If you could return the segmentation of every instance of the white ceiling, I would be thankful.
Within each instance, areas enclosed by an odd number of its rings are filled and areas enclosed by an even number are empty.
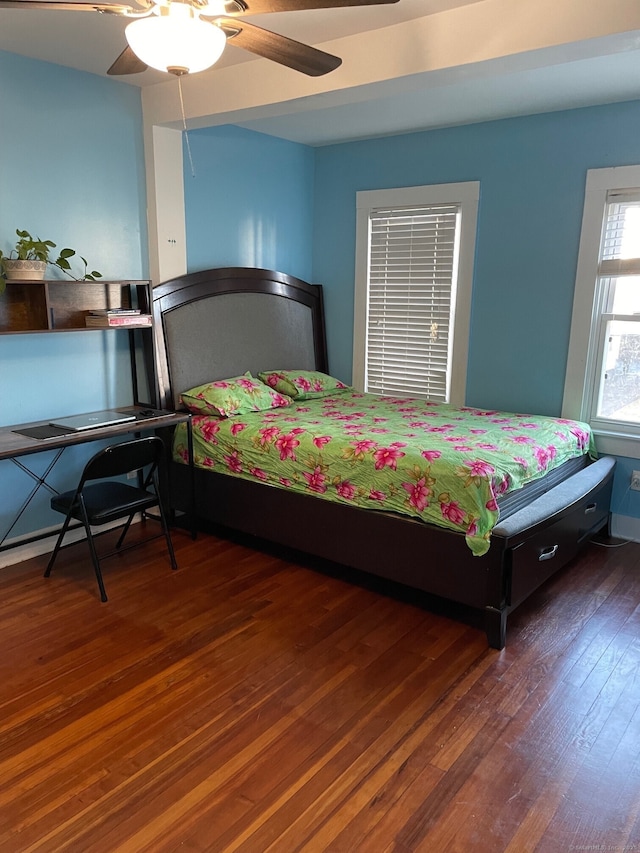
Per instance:
[[[356,45],[352,66],[357,67],[357,52],[371,37],[372,52],[366,56],[375,67],[381,38],[389,46],[410,33],[434,32],[440,36],[446,24],[446,36],[466,42],[464,60],[426,62],[426,70],[357,78],[360,85],[339,83],[342,69],[320,79],[323,87],[285,68],[281,74],[297,77],[294,94],[283,94],[281,102],[270,96],[268,108],[238,96],[232,109],[224,107],[193,111],[194,126],[230,122],[294,141],[314,145],[553,110],[640,98],[640,4],[635,0],[557,0],[543,10],[545,0],[509,0],[509,7],[521,13],[504,22],[514,49],[505,50],[500,42],[499,0],[400,0],[394,5],[281,13],[251,17],[251,22],[304,42],[321,46],[343,57],[343,69],[349,69],[351,44]],[[124,28],[127,19],[82,12],[0,9],[0,49],[102,75],[125,46]],[[213,92],[217,83],[228,88],[229,74],[244,81],[270,77],[269,64],[229,44],[216,68],[187,80],[195,91],[205,83]],[[176,81],[157,71],[114,79],[140,87],[160,104]],[[493,30],[473,32],[484,13]],[[438,53],[429,44],[424,53]],[[254,68],[256,77],[246,76]],[[527,37],[535,30],[537,39]],[[330,78],[337,80],[333,91]]]
[[[640,99],[640,51],[625,52],[555,64],[550,56],[550,64],[540,68],[504,70],[502,62],[483,63],[474,76],[453,79],[451,74],[416,75],[412,81],[404,78],[389,85],[368,86],[363,100],[353,100],[349,103],[306,111],[289,111],[283,115],[235,122],[245,128],[314,146],[497,119],[629,100]]]
[[[127,44],[124,32],[128,18],[90,12],[29,9],[0,9],[0,49],[26,56],[105,76],[108,68]],[[474,3],[481,0],[400,0],[389,5],[255,15],[248,18],[251,23],[305,43],[315,45],[353,34],[382,28],[449,9]],[[166,80],[166,73],[151,71],[119,78],[127,84],[143,87]],[[221,68],[256,58],[229,42],[217,67]],[[134,0],[95,0],[103,5],[113,2],[139,8]]]

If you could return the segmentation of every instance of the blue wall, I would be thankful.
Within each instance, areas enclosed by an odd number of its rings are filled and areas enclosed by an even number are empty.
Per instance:
[[[147,276],[146,200],[140,91],[124,83],[0,52],[0,196],[0,248],[9,249],[17,226],[76,250],[94,267],[110,278]]]
[[[311,150],[315,175],[312,187],[308,180],[310,149],[230,127],[193,133],[196,168],[207,170],[195,180],[185,171],[189,269],[232,264],[270,266],[325,285],[330,372],[349,382],[352,368],[356,191],[478,179],[481,185],[466,402],[473,405],[559,415],[562,402],[586,175],[587,169],[640,163],[640,102],[630,102],[329,146]],[[614,508],[624,514],[640,517],[640,497],[628,492],[628,470],[638,467],[638,461],[621,459],[614,494]],[[252,236],[258,221],[262,233],[278,235],[269,258],[249,252],[240,242],[246,226]],[[313,260],[310,274],[305,256],[310,208]],[[305,223],[303,240],[285,226],[285,220]],[[303,174],[304,192],[296,185]]]
[[[310,148],[231,126],[188,132],[195,173],[191,172],[188,153],[185,149],[185,199],[188,265],[189,271],[226,266],[245,266],[279,270],[308,281],[312,278],[313,197],[314,185],[314,151]]]
[[[640,101],[479,124],[321,148],[316,156],[314,275],[327,289],[329,345],[332,368],[342,378],[350,377],[352,350],[355,214],[355,193],[360,190],[473,180],[481,181],[467,392],[468,404],[553,415],[559,414],[562,401],[586,174],[587,169],[640,162]]]
[[[15,241],[16,227],[75,249],[108,279],[147,277],[146,199],[140,90],[119,82],[0,52],[0,248],[7,253]],[[0,426],[132,402],[126,336],[99,331],[83,333],[0,335]],[[27,496],[33,484],[9,462],[0,463],[0,537],[4,534],[16,506]],[[88,445],[65,451],[64,463],[54,471],[53,484],[64,489],[76,480],[80,464],[96,447]],[[40,491],[33,508],[13,532],[12,536],[57,523],[60,518],[49,511],[47,494]],[[29,458],[35,469],[42,472],[53,455],[49,451]]]

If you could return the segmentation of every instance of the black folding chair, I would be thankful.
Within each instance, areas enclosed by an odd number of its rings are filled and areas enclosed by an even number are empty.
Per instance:
[[[162,533],[131,544],[127,548],[137,547],[164,534],[173,570],[177,565],[159,485],[158,468],[164,457],[164,444],[158,436],[151,436],[137,439],[107,447],[97,453],[87,462],[77,488],[51,498],[51,507],[66,517],[44,575],[49,576],[66,532],[72,519],[80,520],[84,526],[102,601],[107,601],[100,565],[91,528],[122,518],[127,517],[115,551],[102,555],[103,559],[126,550],[121,547],[135,514],[158,506]],[[121,476],[134,471],[143,471],[143,480],[136,485],[107,479]]]

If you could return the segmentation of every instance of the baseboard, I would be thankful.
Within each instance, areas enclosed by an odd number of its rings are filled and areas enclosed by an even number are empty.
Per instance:
[[[55,535],[59,530],[59,526],[55,527],[45,528],[30,534],[26,537],[16,537],[4,543],[11,546],[8,550],[0,552],[0,569],[49,553],[53,550],[55,543]],[[65,546],[86,538],[84,528],[78,528],[67,532],[64,541]],[[116,521],[109,524],[101,525],[96,532],[103,532],[121,525],[122,521]],[[46,537],[36,541],[28,542],[23,545],[19,544],[21,539],[30,538],[35,535]],[[140,516],[136,516],[132,523],[136,523],[140,520]]]
[[[614,538],[626,541],[640,542],[640,518],[637,518],[614,514],[611,515],[611,533]]]

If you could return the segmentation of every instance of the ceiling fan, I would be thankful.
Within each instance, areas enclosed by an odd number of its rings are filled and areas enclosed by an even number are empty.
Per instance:
[[[214,64],[220,57],[228,39],[241,48],[310,76],[321,76],[337,68],[343,60],[331,54],[249,23],[242,19],[247,16],[277,12],[391,4],[399,0],[133,0],[135,6],[67,0],[0,0],[0,8],[77,11],[86,11],[132,19],[125,29],[128,45],[107,71],[108,75],[124,75],[142,72],[151,67],[180,76],[204,70]]]

